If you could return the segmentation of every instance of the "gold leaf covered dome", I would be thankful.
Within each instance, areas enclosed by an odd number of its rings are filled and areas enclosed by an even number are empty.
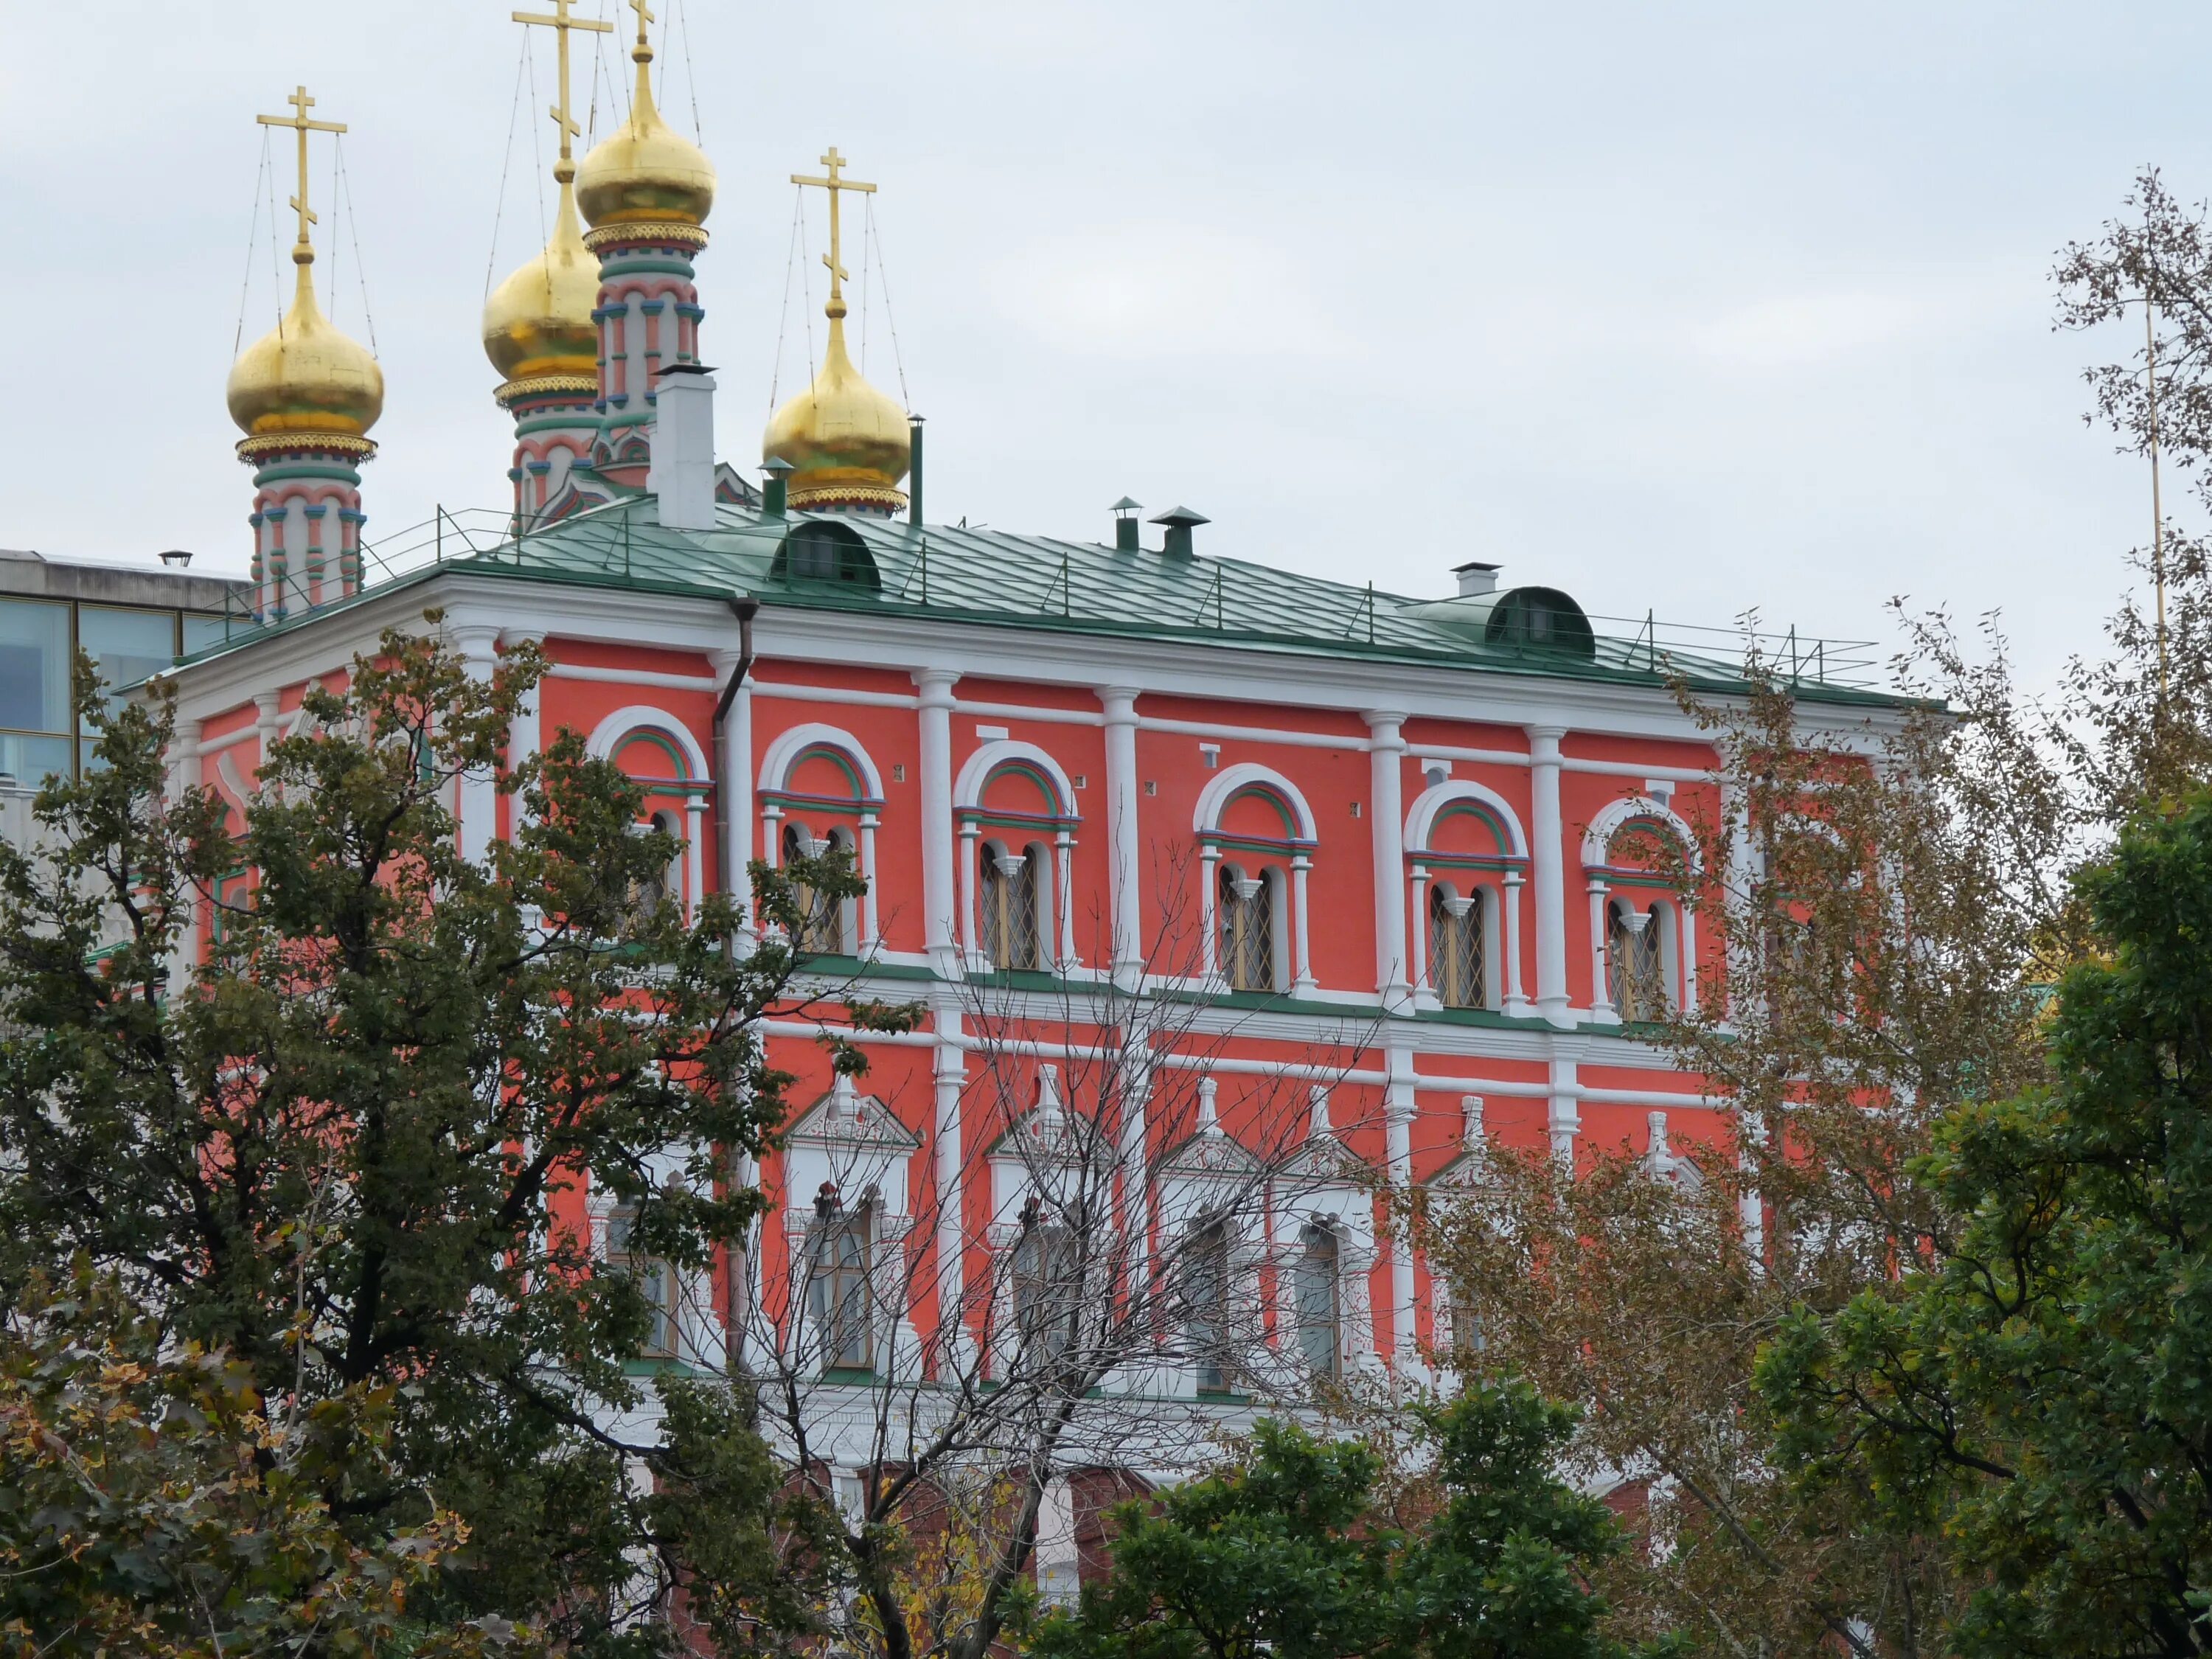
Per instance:
[[[902,511],[908,502],[898,487],[910,470],[912,436],[908,416],[897,403],[864,379],[851,362],[845,343],[842,306],[839,303],[831,316],[829,343],[821,371],[811,386],[787,402],[775,415],[763,438],[763,460],[783,460],[793,468],[788,478],[789,502],[794,507],[839,505]]]
[[[228,410],[246,437],[240,453],[280,447],[285,440],[323,438],[365,454],[374,452],[366,435],[381,415],[386,386],[381,368],[370,351],[331,325],[319,310],[312,279],[313,253],[303,247],[295,252],[298,281],[291,310],[279,326],[244,351],[231,370],[227,392]]]
[[[711,213],[717,181],[714,167],[698,147],[678,135],[661,118],[653,97],[649,66],[653,58],[641,23],[641,37],[632,54],[639,70],[630,118],[586,156],[577,179],[577,196],[584,216],[596,231],[618,226],[672,226],[697,230]]]
[[[563,181],[554,232],[544,250],[509,276],[491,295],[483,315],[483,337],[487,356],[508,383],[501,388],[501,398],[538,391],[592,390],[597,386],[599,339],[593,316],[601,283],[599,259],[584,244],[573,186]]]

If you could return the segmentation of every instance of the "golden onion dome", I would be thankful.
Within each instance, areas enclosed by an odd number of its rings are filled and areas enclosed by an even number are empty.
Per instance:
[[[897,403],[861,377],[847,352],[842,304],[834,301],[823,368],[811,386],[786,403],[774,416],[763,438],[763,459],[789,464],[788,501],[793,507],[834,505],[875,507],[895,513],[907,507],[907,497],[898,489],[910,467],[912,436],[908,416]]]
[[[483,337],[488,357],[507,382],[501,393],[569,389],[566,385],[539,388],[532,382],[580,382],[595,388],[598,372],[598,325],[592,320],[601,283],[599,260],[584,244],[572,184],[562,182],[554,234],[544,251],[511,275],[492,293],[483,314]]]
[[[716,186],[715,170],[701,149],[668,127],[656,108],[650,84],[651,50],[641,39],[632,54],[638,65],[638,83],[629,118],[585,158],[577,178],[577,194],[584,216],[595,230],[619,225],[671,225],[696,228],[703,225],[712,209]]]
[[[294,306],[279,327],[245,350],[230,372],[227,394],[229,413],[247,438],[246,447],[273,447],[288,438],[333,438],[368,448],[366,435],[381,415],[385,392],[383,371],[369,350],[336,328],[320,312],[312,279],[313,254],[302,247],[294,254],[299,271]]]

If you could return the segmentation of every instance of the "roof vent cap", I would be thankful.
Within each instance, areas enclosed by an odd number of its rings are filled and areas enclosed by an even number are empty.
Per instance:
[[[1187,507],[1178,507],[1153,519],[1151,522],[1164,526],[1166,533],[1163,552],[1169,557],[1194,557],[1193,532],[1195,527],[1211,521]]]

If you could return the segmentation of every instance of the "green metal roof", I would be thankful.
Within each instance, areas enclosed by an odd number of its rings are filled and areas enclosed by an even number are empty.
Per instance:
[[[436,569],[715,598],[750,593],[766,606],[933,618],[983,625],[1244,647],[1344,659],[1429,663],[1471,670],[1662,685],[1678,677],[1706,691],[1742,688],[1741,635],[1716,629],[1703,648],[1685,649],[1671,629],[1626,623],[1611,635],[1594,618],[1595,652],[1586,657],[1502,637],[1485,638],[1483,605],[1410,598],[1237,560],[1180,556],[990,530],[804,513],[771,520],[755,508],[722,503],[716,532],[671,531],[658,526],[652,496],[629,497],[514,539],[441,530],[437,560],[379,579],[379,573],[428,555],[429,539],[396,553],[371,549],[369,594]],[[1794,635],[1766,637],[1765,654],[1805,698],[1869,705],[1898,702],[1857,683],[1869,661]],[[874,568],[874,583],[793,576],[777,557],[793,532],[811,524],[836,527],[823,533],[864,545]]]

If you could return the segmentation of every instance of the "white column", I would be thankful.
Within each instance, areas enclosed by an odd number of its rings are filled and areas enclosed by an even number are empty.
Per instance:
[[[473,863],[485,860],[497,836],[498,781],[495,770],[486,769],[464,772],[459,783],[459,846],[462,855]],[[501,631],[495,626],[475,624],[452,628],[451,637],[461,654],[469,677],[478,681],[489,681],[496,669],[496,643]]]
[[[1150,1150],[1148,1136],[1148,1110],[1152,1077],[1150,1050],[1143,1028],[1127,1024],[1121,1027],[1124,1103],[1122,1133],[1122,1216],[1131,1240],[1132,1280],[1129,1291],[1142,1303],[1152,1294],[1152,1252],[1150,1237]]]
[[[1698,1005],[1696,912],[1686,901],[1678,906],[1679,927],[1678,947],[1680,956],[1683,1012],[1694,1015]]]
[[[696,920],[704,896],[704,845],[707,805],[705,796],[694,793],[686,802],[686,878],[685,915],[688,921]]]
[[[880,941],[879,913],[876,872],[876,847],[878,817],[874,811],[862,812],[860,822],[859,872],[867,886],[861,901],[862,936],[859,945],[861,956],[870,956]]]
[[[1523,990],[1522,965],[1522,908],[1526,884],[1521,871],[1509,868],[1504,878],[1505,958],[1504,1012],[1515,1016],[1525,1016],[1531,1011]]]
[[[939,1042],[933,1052],[935,1108],[934,1147],[937,1213],[935,1232],[939,1365],[957,1370],[967,1366],[971,1346],[965,1325],[965,1232],[963,1205],[962,1097],[965,1081],[966,1057],[960,1045],[962,1018],[957,1006],[938,1008],[934,1022]]]
[[[1145,970],[1145,933],[1142,908],[1142,837],[1136,750],[1137,718],[1134,705],[1138,692],[1131,687],[1107,687],[1097,692],[1105,713],[1105,750],[1112,930],[1112,974],[1115,985],[1127,993],[1141,989]]]
[[[963,971],[954,941],[956,898],[954,885],[951,718],[957,672],[930,668],[913,673],[921,695],[920,750],[926,940],[935,973],[947,981],[960,978]]]
[[[1203,974],[1209,981],[1218,981],[1223,976],[1219,949],[1219,921],[1218,908],[1218,891],[1219,882],[1219,849],[1209,844],[1202,847],[1200,906],[1202,961]],[[1297,907],[1302,921],[1303,905]]]
[[[1059,971],[1064,975],[1079,964],[1075,945],[1072,860],[1074,841],[1070,832],[1062,828],[1057,834],[1055,843],[1055,883],[1054,901],[1058,937]]]
[[[1575,1061],[1554,1058],[1550,1064],[1550,1085],[1548,1131],[1553,1156],[1564,1170],[1572,1171],[1575,1139],[1580,1129],[1578,1068]]]
[[[506,764],[509,775],[541,752],[543,746],[541,698],[543,687],[542,681],[523,696],[511,724]],[[526,644],[542,645],[546,636],[539,630],[507,629],[501,635],[501,643],[510,650]],[[512,817],[517,830],[528,818],[529,807],[524,794],[519,791],[512,796]]]
[[[1311,864],[1310,857],[1301,852],[1291,860],[1292,906],[1294,915],[1294,978],[1291,988],[1292,995],[1310,995],[1319,988],[1312,969],[1310,935],[1308,899]]]
[[[1537,933],[1538,1013],[1556,1026],[1565,1028],[1572,1024],[1567,983],[1563,821],[1560,793],[1562,726],[1530,726],[1528,731],[1531,748],[1533,799],[1531,848]]]
[[[1438,1005],[1432,988],[1428,955],[1428,928],[1426,925],[1430,874],[1425,866],[1416,864],[1412,869],[1408,913],[1408,931],[1415,1006],[1431,1008]]]
[[[1386,1055],[1389,1079],[1386,1091],[1386,1149],[1389,1178],[1395,1193],[1401,1201],[1410,1194],[1413,1178],[1411,1131],[1417,1109],[1412,1051],[1392,1047]],[[1398,1225],[1390,1231],[1394,1366],[1403,1371],[1417,1360],[1414,1270],[1408,1229]]]
[[[980,827],[971,820],[960,825],[958,878],[961,951],[966,967],[973,970],[981,965],[978,926],[978,894],[980,843]]]
[[[741,945],[748,945],[758,934],[750,911],[752,901],[749,867],[752,854],[755,805],[752,750],[752,690],[749,684],[740,686],[732,702],[721,732],[721,752],[714,758],[720,772],[715,785],[721,793],[723,844],[718,850],[722,889],[744,913],[738,935]],[[714,652],[712,660],[715,678],[725,685],[743,659],[740,650],[726,648]]]
[[[1364,716],[1371,734],[1372,842],[1376,890],[1377,988],[1387,1012],[1403,1014],[1412,1011],[1412,993],[1407,971],[1403,836],[1402,767],[1406,747],[1401,730],[1405,716],[1399,713],[1370,711]]]
[[[1607,970],[1607,886],[1601,878],[1593,878],[1589,884],[1589,908],[1593,979],[1591,1006],[1593,1015],[1601,1019],[1613,1015],[1616,1012],[1610,994]]]

